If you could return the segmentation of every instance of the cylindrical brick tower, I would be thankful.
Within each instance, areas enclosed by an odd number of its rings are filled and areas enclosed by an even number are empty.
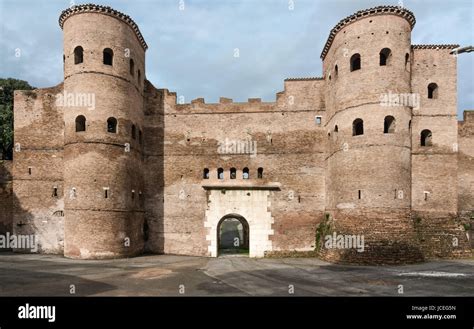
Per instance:
[[[329,152],[327,159],[327,184],[326,207],[328,215],[332,218],[337,234],[355,234],[364,235],[366,246],[362,252],[343,250],[337,252],[339,260],[358,261],[370,263],[388,260],[394,262],[408,258],[415,260],[418,256],[410,220],[411,160],[410,128],[412,112],[410,104],[405,102],[411,92],[411,31],[416,21],[411,12],[399,7],[382,6],[358,12],[340,21],[332,30],[321,56],[326,83],[326,99]],[[397,96],[403,104],[396,103]]]
[[[143,92],[145,72],[145,53],[147,46],[135,22],[129,17],[111,8],[89,4],[75,6],[62,12],[59,23],[64,33],[64,109],[65,137],[64,146],[65,230],[64,253],[66,257],[90,259],[123,257],[138,254],[143,248],[143,187],[142,166]]]

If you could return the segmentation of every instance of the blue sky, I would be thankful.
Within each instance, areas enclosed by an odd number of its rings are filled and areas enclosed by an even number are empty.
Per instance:
[[[322,63],[319,57],[330,30],[339,20],[358,10],[380,5],[398,5],[400,1],[294,0],[294,10],[289,10],[289,0],[184,0],[185,10],[179,10],[179,0],[103,0],[95,3],[110,6],[131,16],[139,26],[149,46],[147,53],[146,76],[156,87],[174,90],[188,102],[197,97],[204,97],[207,102],[217,102],[220,96],[232,98],[236,101],[245,101],[251,97],[259,97],[267,101],[275,101],[275,93],[283,89],[283,80],[288,77],[322,76]],[[25,80],[37,87],[54,86],[62,81],[62,32],[58,25],[58,18],[61,11],[70,5],[70,0],[0,0],[0,77],[12,77]],[[416,0],[404,0],[403,5],[415,13],[417,21],[412,34],[412,44],[458,43],[464,46],[474,44],[474,2],[470,0],[438,1]],[[474,52],[460,55],[458,59],[458,113],[465,109],[474,109]],[[240,57],[234,58],[234,51],[238,47]],[[15,49],[21,49],[21,56],[15,57]],[[78,4],[90,2],[74,0]]]

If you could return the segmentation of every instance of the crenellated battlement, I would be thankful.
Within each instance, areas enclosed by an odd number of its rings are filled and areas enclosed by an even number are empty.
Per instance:
[[[227,113],[240,112],[244,113],[255,112],[262,112],[275,111],[277,102],[262,102],[260,98],[249,98],[247,102],[234,102],[233,99],[221,97],[218,103],[206,103],[204,98],[198,98],[193,100],[189,103],[182,104],[176,103],[175,113]]]
[[[219,111],[224,109],[233,111],[244,112],[280,110],[284,108],[289,111],[294,110],[299,110],[311,101],[323,108],[322,92],[325,81],[323,77],[303,77],[301,78],[288,78],[284,80],[284,90],[280,91],[275,94],[275,101],[262,101],[262,99],[257,97],[248,98],[246,102],[235,102],[232,98],[224,97],[220,97],[218,103],[207,103],[204,97],[200,97],[192,100],[188,103],[182,103],[176,92],[171,92],[167,89],[163,89],[162,91],[167,104],[175,104],[176,111],[185,112],[199,110]]]
[[[59,18],[59,26],[63,29],[64,22],[70,17],[77,14],[88,13],[96,13],[110,16],[116,18],[129,25],[135,33],[137,38],[145,51],[148,47],[137,25],[131,17],[108,6],[97,5],[90,3],[88,4],[74,5],[67,9],[62,12]]]
[[[465,122],[474,123],[474,110],[465,110],[463,113],[463,122]]]
[[[413,45],[410,47],[414,50],[423,49],[431,49],[435,50],[444,49],[454,49],[460,47],[460,45],[458,44],[421,44],[417,45]]]
[[[377,6],[379,7],[368,8],[370,9],[361,10],[339,21],[339,23],[331,30],[328,38],[321,54],[321,59],[324,60],[332,44],[337,33],[345,27],[361,19],[373,16],[384,15],[394,15],[405,18],[409,23],[412,30],[416,22],[414,14],[409,10],[399,6]]]
[[[474,125],[474,110],[464,110],[463,115],[463,120],[458,122],[460,126],[465,126],[470,125],[468,126]]]
[[[324,78],[322,77],[298,77],[296,78],[287,78],[284,80],[285,82],[298,81],[313,81],[324,80]]]

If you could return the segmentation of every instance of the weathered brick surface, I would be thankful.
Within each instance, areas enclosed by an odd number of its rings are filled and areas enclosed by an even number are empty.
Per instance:
[[[8,232],[12,232],[13,201],[14,199],[11,173],[12,167],[12,161],[0,160],[0,234],[4,235]]]
[[[65,255],[69,257],[88,258],[99,258],[135,255],[143,249],[143,235],[144,209],[143,197],[144,187],[142,170],[143,146],[139,141],[139,132],[143,130],[143,101],[145,50],[131,26],[114,17],[93,12],[70,16],[64,22],[65,81],[63,90],[72,94],[92,94],[95,98],[95,108],[91,109],[81,106],[67,107],[64,112],[65,131],[64,136],[64,161],[65,169],[64,180],[67,193],[75,188],[77,196],[73,198],[65,196]],[[75,132],[75,120],[78,115],[84,115],[87,120],[86,132]],[[84,48],[84,63],[74,64],[74,48],[79,45]],[[102,52],[106,47],[113,50],[113,65],[104,65]],[[117,120],[117,133],[107,133],[107,121],[110,116]],[[134,72],[130,72],[130,58],[134,61]],[[132,125],[136,130],[135,140],[132,137]],[[126,152],[125,144],[130,144],[130,152]],[[106,199],[104,189],[109,189]]]
[[[459,122],[458,145],[459,143],[458,160],[458,197],[458,208],[459,214],[465,224],[471,225],[469,232],[470,236],[471,246],[474,247],[474,111],[465,111],[463,121]]]
[[[12,232],[17,235],[32,234],[37,234],[39,251],[45,253],[63,253],[64,237],[63,228],[64,224],[63,175],[63,133],[64,125],[62,109],[57,107],[55,101],[55,95],[63,91],[63,83],[52,88],[21,92],[16,90],[14,97],[15,130],[14,141],[16,146],[13,163],[13,184],[14,200],[13,205]],[[53,196],[53,188],[57,188],[57,196]]]
[[[15,141],[22,144],[21,152],[15,152],[13,167],[13,197],[8,195],[8,177],[3,183],[1,203],[7,210],[0,218],[0,225],[8,226],[8,212],[13,210],[14,230],[41,234],[43,252],[54,252],[77,258],[110,258],[136,255],[143,251],[204,256],[217,256],[217,226],[228,214],[243,216],[250,228],[250,256],[310,254],[316,249],[316,228],[327,216],[337,234],[364,235],[366,247],[363,253],[353,250],[319,250],[319,256],[332,261],[368,264],[409,263],[435,257],[462,257],[470,253],[464,228],[474,207],[473,190],[473,117],[466,113],[463,124],[456,121],[456,58],[449,54],[450,46],[428,47],[411,45],[411,32],[415,20],[410,12],[396,7],[379,8],[340,23],[332,32],[323,53],[323,78],[285,79],[283,91],[277,93],[273,103],[254,98],[240,104],[222,96],[219,103],[209,104],[202,98],[180,105],[176,93],[154,87],[145,77],[145,43],[134,21],[110,9],[85,4],[63,14],[59,22],[64,31],[64,83],[54,88],[15,93]],[[94,94],[95,106],[92,110],[84,106],[56,106],[53,96],[58,93]],[[256,155],[218,153],[218,144],[226,140],[256,142]],[[421,106],[381,106],[381,96],[388,93],[420,95]],[[433,134],[433,146],[420,147],[420,132],[429,128]],[[102,50],[110,47],[114,53],[113,66],[102,64]],[[75,118],[83,114],[87,119],[86,132],[75,132]],[[392,115],[396,120],[394,133],[384,133],[384,118]],[[361,57],[361,70],[350,71],[350,57],[357,52]],[[79,45],[84,48],[84,63],[74,65],[74,48]],[[427,85],[432,82],[439,84],[437,99],[427,99]],[[117,134],[107,133],[106,123],[109,116],[118,119]],[[383,47],[392,49],[386,66],[379,65],[379,53]],[[364,120],[364,135],[353,136],[353,120]],[[142,133],[143,143],[131,137],[132,124]],[[224,168],[224,180],[217,179],[217,168]],[[230,168],[237,168],[237,179],[230,179]],[[51,197],[52,185],[58,187],[59,197]],[[243,168],[249,168],[250,179],[243,179]],[[54,216],[55,210],[64,210],[64,218]],[[130,73],[129,58],[135,61],[134,72]],[[257,177],[258,167],[264,169],[263,179]],[[202,178],[204,168],[209,169],[209,179]],[[104,198],[104,188],[108,188],[108,198]],[[124,150],[129,142],[130,152]]]

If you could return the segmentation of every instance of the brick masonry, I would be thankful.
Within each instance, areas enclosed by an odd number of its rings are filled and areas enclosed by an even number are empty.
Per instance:
[[[12,161],[0,160],[0,209],[3,211],[0,211],[0,234],[4,235],[8,232],[12,232],[13,201],[14,200],[13,193],[12,178],[11,173],[12,165]]]
[[[174,92],[155,88],[145,77],[145,53],[147,46],[137,26],[131,18],[108,7],[81,4],[63,12],[59,22],[64,31],[64,83],[52,88],[15,93],[15,142],[22,148],[15,152],[13,164],[2,163],[0,229],[35,233],[40,236],[40,252],[63,254],[67,257],[89,259],[133,256],[143,252],[179,254],[214,257],[218,255],[217,234],[221,220],[229,216],[243,217],[249,227],[250,257],[315,251],[317,227],[327,218],[332,233],[364,236],[367,246],[362,254],[354,250],[319,250],[320,257],[337,262],[372,264],[417,262],[434,257],[462,257],[471,254],[465,227],[474,213],[473,113],[467,111],[463,122],[456,121],[456,58],[448,53],[457,45],[419,46],[411,45],[411,33],[415,20],[412,12],[397,7],[383,6],[359,12],[341,21],[332,31],[323,52],[323,77],[287,79],[273,103],[252,99],[242,104],[223,97],[219,103],[208,104],[201,98],[182,105]],[[420,106],[381,106],[381,95],[388,93],[420,95]],[[82,104],[58,105],[54,98],[59,94],[94,95],[94,108]],[[256,144],[256,152],[223,151],[219,146],[225,141]],[[426,128],[432,131],[432,146],[420,147],[420,132]],[[384,134],[384,118],[395,117],[394,132]],[[354,119],[364,120],[363,135],[353,136]],[[427,85],[434,82],[439,86],[435,100],[427,98]],[[105,65],[102,60],[105,47],[113,50],[113,65]],[[350,58],[358,52],[362,69],[351,71]],[[386,66],[378,65],[381,48],[390,48]],[[76,132],[76,117],[86,116],[86,131]],[[78,45],[84,49],[82,63],[75,64],[74,50]],[[117,119],[116,133],[107,132],[108,118]],[[223,179],[218,179],[218,169],[223,168]],[[257,176],[259,168],[264,168],[262,177]],[[230,175],[231,168],[235,168],[235,179]],[[244,167],[249,173],[244,180]]]

